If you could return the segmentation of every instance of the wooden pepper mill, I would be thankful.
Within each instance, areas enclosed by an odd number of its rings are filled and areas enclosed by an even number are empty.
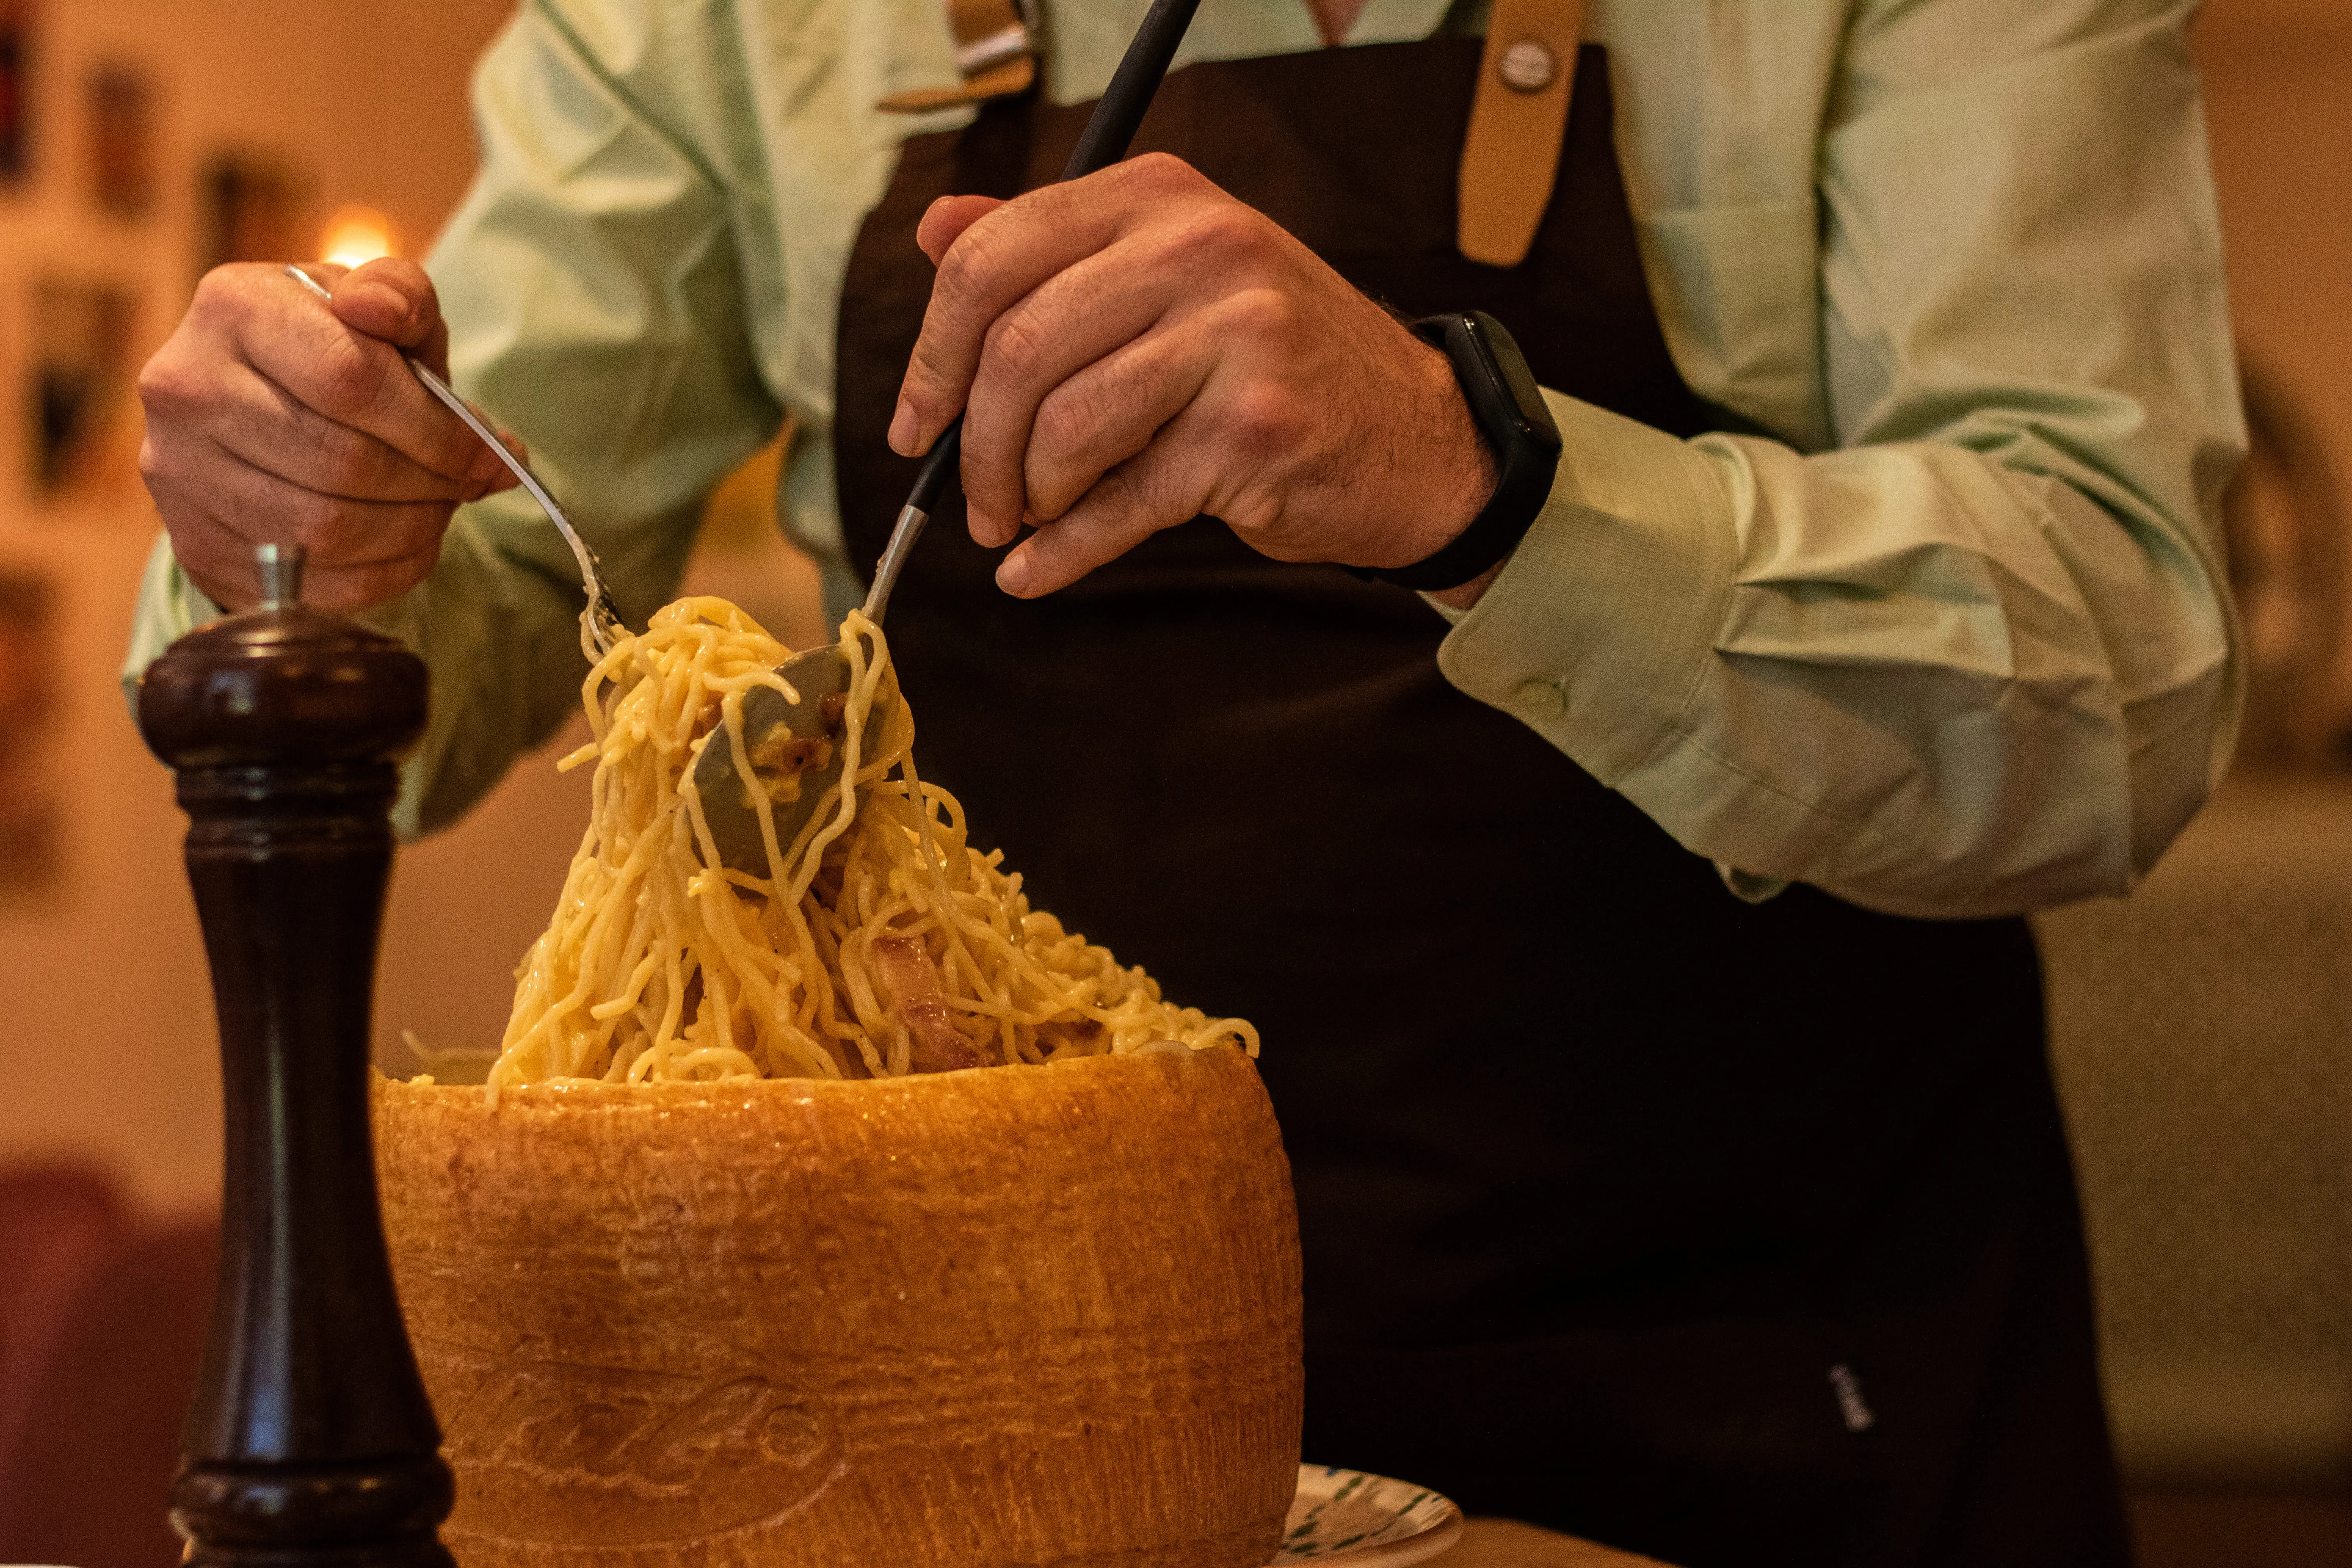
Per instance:
[[[200,628],[173,645],[147,671],[137,707],[148,745],[177,772],[178,800],[192,819],[185,852],[212,970],[223,1060],[226,1126],[222,1258],[211,1336],[188,1420],[171,1505],[193,1564],[450,1568],[436,1529],[452,1506],[452,1481],[396,1300],[381,1225],[370,1135],[368,1072],[373,973],[394,840],[387,818],[398,784],[393,759],[423,731],[428,684],[424,665],[394,641],[299,604],[299,550],[261,546],[262,607]]]

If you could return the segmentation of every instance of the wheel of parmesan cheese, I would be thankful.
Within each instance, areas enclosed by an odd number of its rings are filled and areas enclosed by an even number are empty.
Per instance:
[[[1272,1560],[1296,1480],[1301,1414],[1298,1253],[1288,1166],[1255,1068],[1239,1050],[1225,1047],[882,1079],[509,1088],[492,1111],[481,1089],[378,1082],[374,1121],[384,1217],[404,1309],[457,1478],[457,1504],[444,1534],[464,1568],[1259,1568]]]

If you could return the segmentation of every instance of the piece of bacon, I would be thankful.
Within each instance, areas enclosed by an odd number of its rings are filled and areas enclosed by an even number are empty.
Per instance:
[[[827,766],[834,750],[831,741],[823,737],[802,737],[786,727],[779,724],[769,735],[751,747],[748,757],[756,771],[795,775],[804,768]]]
[[[877,938],[870,946],[886,1007],[909,1032],[912,1063],[919,1071],[940,1071],[984,1066],[986,1060],[976,1047],[953,1026],[937,972],[920,943],[912,938],[895,936]]]

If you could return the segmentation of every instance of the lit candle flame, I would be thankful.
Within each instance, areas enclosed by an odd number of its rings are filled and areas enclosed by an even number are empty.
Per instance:
[[[368,261],[399,253],[396,234],[391,222],[383,213],[362,205],[346,205],[336,212],[327,226],[321,246],[324,261],[353,268]]]

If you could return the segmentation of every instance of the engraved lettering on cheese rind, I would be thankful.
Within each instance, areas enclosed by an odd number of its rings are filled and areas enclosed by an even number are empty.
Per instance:
[[[788,1514],[823,1489],[832,1467],[824,1462],[834,1445],[828,1420],[795,1380],[743,1354],[698,1358],[722,1364],[691,1373],[556,1359],[544,1338],[532,1334],[504,1354],[420,1337],[416,1352],[445,1422],[444,1453],[457,1475],[458,1500],[452,1528],[491,1539],[587,1547],[694,1542]],[[707,1484],[714,1474],[729,1478],[723,1488]]]

